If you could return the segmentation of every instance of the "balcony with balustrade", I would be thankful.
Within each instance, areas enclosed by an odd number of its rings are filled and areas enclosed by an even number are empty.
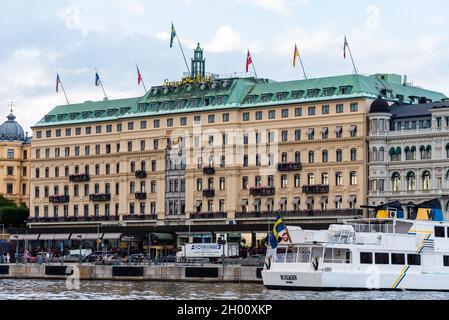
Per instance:
[[[330,192],[330,190],[329,185],[306,185],[302,187],[302,192],[306,194],[325,194]]]

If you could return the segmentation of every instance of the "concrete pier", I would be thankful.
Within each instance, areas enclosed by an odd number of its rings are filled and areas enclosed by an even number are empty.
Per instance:
[[[196,266],[182,265],[146,266],[118,266],[86,265],[80,266],[76,264],[70,264],[62,266],[54,264],[55,265],[0,265],[0,279],[41,279],[64,280],[69,277],[81,280],[150,281],[172,281],[195,282],[236,283],[262,283],[261,272],[263,268],[253,267],[229,266],[214,265]]]

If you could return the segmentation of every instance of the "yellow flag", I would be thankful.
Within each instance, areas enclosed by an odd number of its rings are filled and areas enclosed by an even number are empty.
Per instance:
[[[300,54],[299,56],[299,51],[296,44],[295,45],[294,56],[293,63],[293,67],[296,67],[296,59],[299,58]]]

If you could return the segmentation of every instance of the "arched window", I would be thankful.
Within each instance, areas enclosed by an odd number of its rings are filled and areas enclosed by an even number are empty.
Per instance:
[[[378,157],[378,153],[376,152],[378,152],[377,148],[374,147],[372,153],[373,153],[372,157],[373,161],[377,161],[379,160]]]
[[[146,162],[145,161],[141,161],[141,171],[144,171],[145,173],[146,169]]]
[[[111,172],[110,171],[110,164],[106,164],[105,167],[105,172],[108,176]]]
[[[133,160],[130,165],[131,174],[132,173],[136,172],[135,171],[135,163]]]
[[[295,151],[295,161],[296,163],[300,163],[301,161],[301,154],[298,150],[296,153]]]
[[[422,176],[423,188],[424,191],[430,190],[431,186],[431,175],[429,171],[425,171]]]
[[[398,172],[394,172],[392,176],[392,190],[396,192],[399,191],[400,191],[401,178],[399,173]]]
[[[391,147],[389,151],[390,159],[390,161],[395,161],[396,149],[393,147]]]
[[[382,146],[382,148],[380,148],[379,153],[379,161],[383,161],[381,162],[385,161],[385,150]]]
[[[284,154],[283,152],[281,156],[282,160],[281,159],[282,163],[287,163],[288,161],[288,153],[284,152]]]
[[[414,172],[411,171],[407,173],[407,191],[415,191],[416,187],[416,176]]]
[[[416,160],[416,152],[417,150],[415,146],[412,146],[410,150],[411,157],[410,160]]]
[[[407,146],[404,150],[406,156],[406,160],[411,160],[411,151],[410,147]]]
[[[395,153],[395,157],[396,155],[395,161],[401,161],[401,157],[402,151],[400,147],[397,147]]]

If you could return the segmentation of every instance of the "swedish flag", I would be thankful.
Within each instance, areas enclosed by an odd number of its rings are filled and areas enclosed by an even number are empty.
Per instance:
[[[170,48],[174,47],[173,46],[173,43],[175,38],[177,34],[173,23],[172,22],[171,33]]]
[[[270,236],[270,244],[273,249],[277,247],[277,246],[280,241],[280,233],[283,233],[281,232],[286,231],[286,227],[282,218],[280,214],[278,212],[276,219],[273,229],[273,231]]]

